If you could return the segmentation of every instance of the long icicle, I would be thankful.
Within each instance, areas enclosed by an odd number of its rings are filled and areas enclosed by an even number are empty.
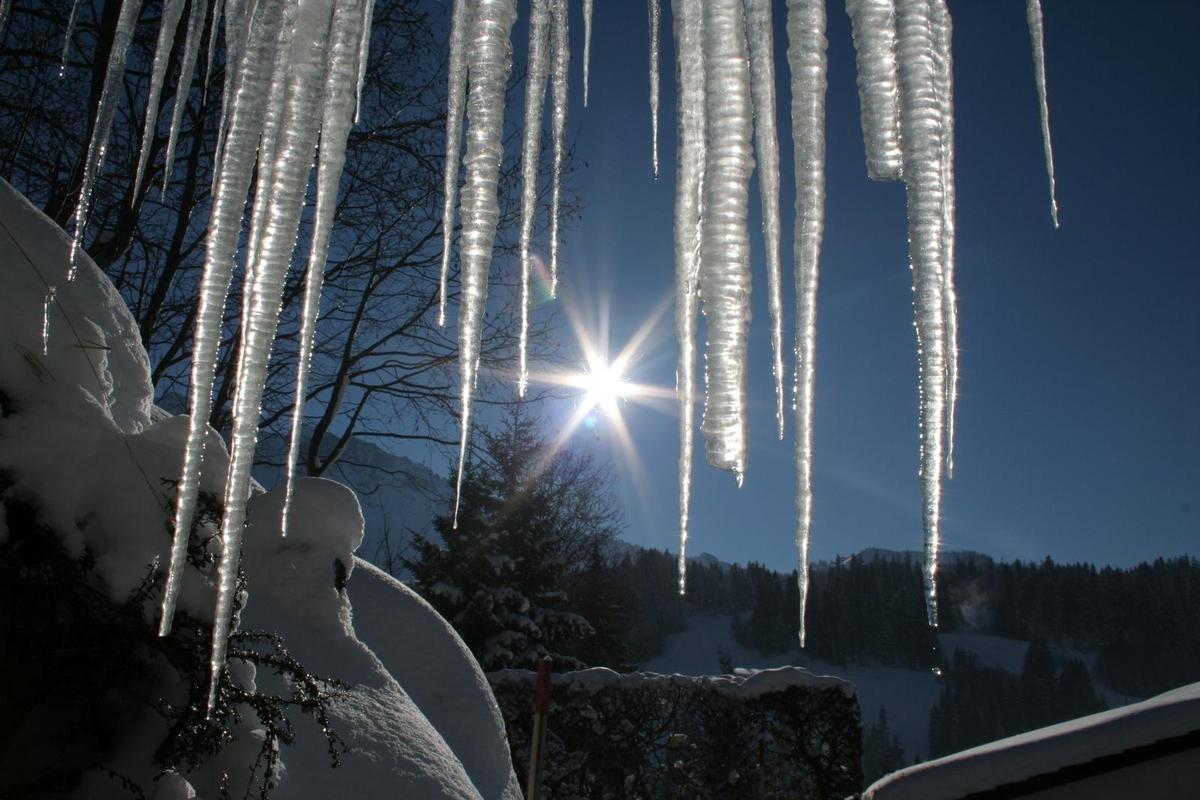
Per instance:
[[[528,383],[528,365],[527,358],[530,299],[531,264],[531,247],[537,202],[538,163],[540,155],[543,110],[548,73],[549,27],[550,14],[547,0],[532,0],[529,24],[529,48],[526,87],[522,157],[522,195],[520,241],[521,280],[518,395],[524,398]]]
[[[1050,130],[1045,69],[1044,26],[1042,8],[1040,0],[1027,0],[1027,21],[1032,45],[1036,86],[1038,95],[1044,150],[1049,187],[1052,220],[1055,228],[1059,228],[1058,207],[1056,195],[1054,162]]]
[[[375,0],[366,0],[364,22],[362,27],[359,45],[357,82],[355,92],[355,111],[353,119],[354,125],[359,122],[362,107],[361,102],[362,94],[366,79],[366,72],[368,64],[368,55],[370,44]]]
[[[565,133],[567,116],[569,52],[569,32],[566,0],[551,0],[551,27],[552,61],[551,71],[552,111],[551,131],[553,150],[553,163],[550,220],[550,286],[551,296],[556,296],[558,280],[559,236],[562,174],[565,154]]]
[[[772,370],[775,384],[778,436],[782,440],[785,428],[785,401],[783,351],[783,309],[780,255],[779,152],[776,113],[773,31],[770,0],[746,0],[747,36],[749,43],[756,150],[759,164],[759,184],[763,223],[763,238],[768,281],[768,302],[771,326]]]
[[[217,604],[214,618],[208,710],[212,714],[226,655],[233,611],[259,417],[269,358],[276,332],[285,277],[293,253],[319,129],[318,109],[327,66],[332,0],[313,0],[296,4],[295,36],[291,40],[286,66],[286,91],[272,98],[281,102],[279,137],[269,184],[261,182],[264,176],[261,170],[255,193],[270,196],[262,219],[254,220],[265,227],[260,236],[250,233],[260,241],[248,289],[248,315],[242,318],[242,346],[238,354],[232,421],[230,458],[221,528],[222,550],[219,568]]]
[[[953,22],[944,2],[935,2],[932,7],[932,19],[935,51],[936,87],[941,115],[943,210],[943,300],[946,328],[946,445],[945,466],[947,477],[953,477],[954,463],[953,459],[958,378],[958,355],[957,302],[955,284],[956,258],[956,195],[954,175],[955,146],[954,137],[953,63],[952,54]]]
[[[503,155],[503,120],[505,92],[512,61],[510,33],[516,17],[515,0],[479,0],[470,24],[468,67],[470,75],[470,92],[467,103],[468,127],[466,164],[467,174],[462,194],[462,230],[460,236],[460,259],[462,266],[462,296],[458,327],[460,391],[461,395],[460,447],[453,521],[457,525],[470,431],[472,405],[477,373],[489,269],[499,212],[497,191],[499,166]]]
[[[827,84],[826,19],[824,0],[790,0],[788,12],[788,59],[792,77],[792,119],[795,159],[796,212],[794,248],[796,309],[794,406],[795,438],[798,578],[800,627],[799,644],[804,648],[806,640],[806,610],[809,586],[809,547],[811,535],[813,496],[813,425],[816,325],[816,301],[824,220],[825,186],[825,108]]]
[[[75,214],[75,230],[72,238],[66,282],[73,282],[77,269],[77,256],[82,244],[94,188],[105,159],[108,138],[117,107],[119,90],[124,76],[127,53],[141,9],[141,0],[125,0],[121,7],[106,69],[105,77],[93,124],[91,138],[88,145]]]
[[[65,75],[66,66],[75,30],[78,10],[81,0],[73,0],[71,11],[69,15],[65,31],[59,69],[59,78],[62,79]],[[3,20],[0,18],[0,34],[4,29]],[[9,0],[0,0],[4,4]],[[0,17],[5,16],[1,12]]]
[[[447,285],[450,265],[454,223],[454,213],[458,183],[464,108],[465,104],[467,75],[467,44],[466,40],[471,22],[471,0],[454,0],[449,46],[448,91],[447,105],[445,163],[444,167],[442,227],[443,245],[439,284],[439,305],[438,324],[443,327],[446,323]]]
[[[206,101],[212,74],[217,41],[225,0],[214,0],[212,7],[208,33],[208,43],[203,85],[203,97]]]
[[[648,0],[649,54],[650,107],[652,135],[652,163],[653,173],[656,178],[659,173],[658,146],[658,134],[660,82],[660,49],[659,44],[661,20],[661,9],[659,0]]]
[[[583,66],[583,106],[587,108],[589,93],[589,71],[592,27],[593,0],[584,0],[583,5],[584,37]]]
[[[325,80],[312,239],[307,263],[297,363],[296,390],[286,468],[285,494],[281,518],[282,532],[286,537],[289,524],[294,481],[303,431],[304,412],[316,326],[319,314],[324,271],[338,196],[338,189],[345,162],[345,151],[357,104],[357,92],[352,97],[348,90],[357,81],[361,60],[368,54],[361,49],[363,31],[368,27],[371,4],[352,0],[336,0],[331,30],[330,65]]]
[[[750,79],[742,0],[711,0],[705,4],[706,159],[704,206],[702,229],[701,279],[707,338],[705,357],[706,401],[701,425],[709,465],[732,471],[739,486],[744,478],[747,448],[746,363],[750,293],[749,238],[747,228],[749,181],[754,165],[751,144],[753,125],[750,92]]]
[[[900,104],[909,226],[910,260],[913,283],[915,325],[918,339],[920,386],[920,472],[925,550],[924,580],[929,624],[937,626],[937,566],[940,543],[942,478],[945,435],[946,330],[944,309],[943,240],[944,236],[941,108],[937,96],[930,0],[898,0],[897,19],[900,86]]]
[[[245,203],[254,166],[254,157],[262,130],[265,99],[274,64],[274,51],[283,14],[283,0],[263,2],[237,71],[237,87],[230,90],[229,119],[226,127],[226,153],[217,182],[206,240],[206,262],[201,281],[192,355],[189,428],[178,492],[172,548],[158,634],[164,636],[170,633],[186,558],[189,535],[194,518],[202,460],[210,413],[217,355],[220,345],[224,308],[231,281]]]
[[[164,195],[173,172],[175,151],[183,113],[189,95],[202,38],[205,8],[202,3],[194,1],[190,12],[183,56],[181,60],[164,162],[162,188]]]
[[[699,284],[700,235],[705,157],[705,125],[703,31],[703,0],[673,0],[672,10],[677,64],[677,82],[679,95],[677,173],[674,218],[675,282],[675,321],[678,350],[676,375],[680,446],[678,469],[679,483],[680,550],[678,568],[680,594],[686,592],[687,551],[694,442],[695,392],[695,351],[697,300]]]
[[[166,0],[163,12],[163,18],[158,33],[145,111],[143,134],[135,174],[132,196],[136,197],[141,186],[144,172],[157,127],[160,98],[175,39],[176,32],[185,4],[185,0]],[[186,97],[177,96],[175,105],[180,106],[185,103]],[[199,1],[194,0],[192,8],[201,8]]]
[[[846,0],[846,9],[850,18],[856,54],[856,71],[868,176],[879,181],[901,180],[903,169],[898,102],[899,82],[897,62],[895,0]]]

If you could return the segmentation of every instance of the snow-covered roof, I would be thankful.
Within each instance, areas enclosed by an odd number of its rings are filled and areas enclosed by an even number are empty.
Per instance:
[[[877,781],[864,792],[862,800],[887,800],[956,798],[1018,784],[1082,765],[1094,765],[1096,769],[1061,774],[1065,782],[1097,771],[1105,772],[1133,761],[1154,758],[1184,749],[1200,748],[1200,683],[1194,683],[1141,702],[1016,735],[894,772]],[[1128,754],[1128,759],[1113,758]]]

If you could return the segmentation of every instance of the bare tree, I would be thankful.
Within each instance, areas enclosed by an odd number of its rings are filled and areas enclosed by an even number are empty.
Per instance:
[[[307,474],[323,475],[355,436],[452,444],[457,433],[456,331],[436,326],[437,274],[443,238],[440,215],[444,140],[445,58],[437,28],[446,24],[415,0],[381,0],[376,7],[360,122],[351,135],[328,261],[306,410]],[[161,101],[147,179],[134,191],[134,176],[145,118],[143,109],[161,5],[147,2],[132,46],[119,109],[85,239],[86,249],[121,291],[139,323],[142,339],[151,357],[158,402],[179,411],[186,395],[197,286],[201,274],[224,70],[223,43],[219,37],[209,75],[201,62],[185,97],[174,97],[183,37],[178,36]],[[74,208],[92,122],[89,113],[99,95],[115,24],[115,4],[81,1],[66,63],[60,63],[70,0],[16,1],[0,53],[0,173],[66,226]],[[285,434],[292,409],[302,277],[293,274],[285,291],[280,331],[263,404],[263,428]],[[514,299],[493,308],[485,324],[481,401],[510,403],[512,393],[505,388],[516,343],[515,291],[495,295]],[[501,174],[501,219],[493,284],[512,287],[519,197],[518,147],[511,146]],[[233,392],[240,297],[230,297],[212,415],[214,428],[227,429]],[[175,102],[186,103],[170,180],[161,192],[167,123]],[[539,358],[551,358],[550,315],[541,314],[531,338]],[[452,306],[459,282],[451,275]],[[311,201],[303,224],[311,224]]]

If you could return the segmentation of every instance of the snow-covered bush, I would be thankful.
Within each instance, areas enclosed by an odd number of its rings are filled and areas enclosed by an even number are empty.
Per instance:
[[[601,667],[553,677],[543,784],[545,798],[584,798],[634,800],[638,798],[744,798],[756,800],[771,798],[843,797],[861,790],[860,710],[852,687],[840,679],[816,676],[794,667],[715,677],[693,677],[639,673],[621,675]],[[515,766],[522,774],[529,764],[534,672],[504,670],[488,675],[506,722]]]
[[[270,796],[280,798],[389,797],[514,799],[519,796],[498,711],[478,667],[448,625],[412,592],[354,560],[364,523],[354,492],[329,480],[298,480],[292,500],[296,523],[280,538],[281,490],[252,496],[234,605],[235,621],[211,719],[206,719],[215,566],[222,548],[214,526],[229,458],[218,434],[209,430],[199,491],[209,497],[191,530],[174,631],[159,638],[156,624],[188,420],[152,409],[149,366],[133,319],[113,287],[88,258],[80,258],[77,277],[46,298],[51,281],[65,273],[70,242],[62,231],[0,180],[0,717],[0,796],[170,799]]]

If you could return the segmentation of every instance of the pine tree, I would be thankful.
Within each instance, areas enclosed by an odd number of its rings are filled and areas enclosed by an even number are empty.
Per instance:
[[[538,432],[539,422],[518,405],[498,433],[480,433],[484,440],[481,455],[471,461],[464,477],[457,527],[449,515],[436,518],[433,525],[440,539],[414,537],[415,556],[404,563],[413,575],[416,589],[455,627],[485,670],[513,667],[533,668],[542,656],[551,655],[560,666],[577,667],[584,663],[574,654],[587,652],[580,644],[596,637],[598,629],[580,613],[589,602],[566,591],[570,587],[611,596],[600,584],[602,575],[595,571],[587,582],[577,579],[615,535],[618,516],[607,489],[608,473],[585,455],[550,448]],[[612,605],[601,598],[589,604],[593,613]]]

